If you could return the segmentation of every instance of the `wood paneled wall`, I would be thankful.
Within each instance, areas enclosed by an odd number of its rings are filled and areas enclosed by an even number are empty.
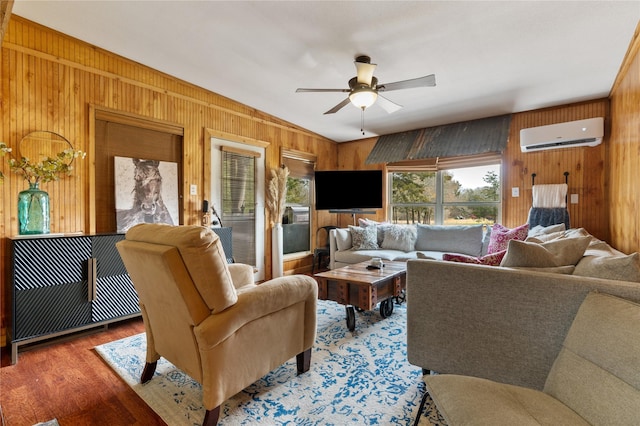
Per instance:
[[[532,153],[521,153],[520,148],[519,131],[524,128],[595,117],[605,117],[608,124],[608,99],[514,114],[512,119],[508,145],[503,157],[502,177],[503,197],[502,224],[513,227],[526,222],[531,205],[532,193],[531,173],[537,173],[536,183],[564,183],[564,171],[569,171],[569,192],[579,195],[579,203],[569,206],[572,222],[572,226],[585,228],[601,239],[608,239],[608,220],[605,204],[605,157],[607,142],[592,148],[581,147]],[[384,168],[382,164],[365,166],[364,162],[375,143],[375,138],[339,144],[339,167],[345,169]],[[341,215],[339,225],[344,226],[352,223],[350,215]],[[385,220],[385,210],[379,209],[375,217],[365,216],[375,220]],[[511,198],[511,187],[519,187],[521,197]]]
[[[640,251],[640,22],[616,81],[610,97],[612,122],[608,163],[608,181],[610,233],[613,246],[626,253]]]
[[[502,169],[502,222],[507,226],[512,227],[525,223],[532,203],[532,183],[531,174],[536,173],[535,184],[544,184],[565,183],[564,171],[569,172],[568,185],[568,194],[578,194],[578,204],[568,204],[572,227],[583,227],[599,239],[609,240],[608,219],[606,204],[605,162],[610,123],[607,99],[514,114],[512,118],[508,144],[503,156]],[[582,147],[522,153],[520,149],[520,129],[583,119],[594,117],[605,117],[605,137],[602,144],[595,147]],[[520,197],[511,197],[512,187],[519,187]]]
[[[177,126],[184,129],[183,172],[182,190],[189,195],[189,185],[198,184],[199,194],[194,196],[185,195],[183,214],[185,224],[199,224],[203,193],[204,162],[203,153],[205,129],[215,130],[218,135],[233,141],[261,141],[268,144],[266,159],[267,170],[279,165],[280,146],[316,154],[319,168],[336,168],[337,156],[336,143],[267,114],[146,67],[73,38],[13,15],[2,42],[0,101],[1,115],[0,139],[14,149],[24,135],[37,130],[49,130],[64,136],[78,149],[89,152],[87,159],[77,163],[72,177],[45,184],[43,188],[49,192],[51,201],[51,233],[94,232],[95,224],[95,184],[102,177],[94,175],[94,116],[97,109]],[[0,215],[0,245],[1,255],[0,293],[3,297],[0,309],[1,344],[6,343],[6,332],[10,322],[10,290],[7,285],[7,237],[18,233],[16,195],[27,186],[19,177],[10,172],[5,158],[1,161],[0,170],[6,175],[2,188]],[[331,217],[318,217],[318,225],[328,225]],[[297,262],[310,267],[312,258],[308,257]],[[271,247],[269,238],[265,247]]]

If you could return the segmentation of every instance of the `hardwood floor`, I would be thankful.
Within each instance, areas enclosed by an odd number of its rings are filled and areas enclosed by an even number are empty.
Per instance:
[[[141,318],[110,325],[108,330],[43,347],[20,352],[17,365],[10,365],[10,348],[1,348],[0,389],[0,405],[2,412],[2,426],[26,426],[56,418],[61,426],[70,425],[166,425],[102,359],[93,349],[95,346],[142,332],[144,328]]]

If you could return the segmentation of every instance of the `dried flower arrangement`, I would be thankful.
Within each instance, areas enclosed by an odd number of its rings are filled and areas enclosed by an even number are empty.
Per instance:
[[[289,174],[289,170],[285,165],[270,171],[271,177],[268,184],[267,193],[267,200],[266,202],[272,226],[281,223],[285,206],[287,187],[287,181]]]

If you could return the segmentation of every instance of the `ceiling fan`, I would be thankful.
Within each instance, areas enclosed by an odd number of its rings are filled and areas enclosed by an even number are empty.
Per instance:
[[[378,84],[377,78],[373,76],[374,71],[377,65],[370,62],[370,56],[357,56],[354,62],[357,70],[357,76],[350,79],[348,83],[349,89],[326,89],[298,88],[295,92],[344,92],[349,94],[347,98],[323,114],[331,114],[335,113],[350,103],[363,111],[374,104],[378,100],[381,107],[389,113],[392,113],[402,108],[402,106],[389,100],[380,94],[380,92],[413,88],[435,86],[435,75],[433,74],[422,77],[390,83],[382,84]]]

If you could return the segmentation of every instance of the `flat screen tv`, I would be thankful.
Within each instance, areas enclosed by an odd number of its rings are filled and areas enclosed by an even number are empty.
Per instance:
[[[315,171],[315,210],[357,210],[383,208],[382,195],[383,178],[381,170],[329,170],[327,171]]]

